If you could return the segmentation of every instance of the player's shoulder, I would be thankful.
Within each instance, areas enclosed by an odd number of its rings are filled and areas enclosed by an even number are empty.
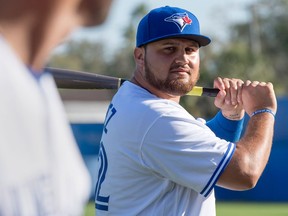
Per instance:
[[[144,101],[143,104],[149,109],[153,110],[162,114],[166,113],[175,112],[181,113],[185,111],[185,109],[177,103],[176,102],[165,99],[156,98],[152,98],[152,99]]]
[[[115,103],[115,105],[120,105],[122,109],[125,109],[125,112],[131,111],[131,115],[136,109],[138,114],[141,113],[145,115],[148,119],[148,116],[155,118],[172,114],[175,116],[181,115],[180,116],[186,115],[184,116],[191,116],[182,106],[175,102],[170,100],[160,98],[152,94],[145,89],[130,82],[125,82],[121,87],[117,93],[116,97],[114,97],[112,103]]]

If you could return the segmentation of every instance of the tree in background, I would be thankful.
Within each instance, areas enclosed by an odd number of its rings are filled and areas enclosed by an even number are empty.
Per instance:
[[[261,3],[259,3],[259,13],[261,24],[260,32],[262,52],[275,72],[275,85],[278,95],[287,94],[288,90],[288,63],[287,59],[288,55],[288,12],[288,0],[282,0],[272,1],[265,0],[263,3],[263,8],[261,8]]]
[[[119,50],[112,54],[109,54],[109,58],[106,58],[110,61],[105,60],[106,53],[104,45],[100,42],[88,41],[89,40],[77,41],[73,40],[66,44],[65,48],[61,51],[52,55],[48,66],[53,67],[65,68],[67,69],[78,70],[119,77],[124,78],[128,78],[132,75],[135,65],[133,57],[133,53],[135,45],[135,37],[137,25],[143,15],[147,13],[147,7],[145,4],[141,4],[132,11],[130,22],[124,30],[123,36],[124,40],[123,44],[120,46]]]
[[[99,74],[105,74],[106,68],[108,63],[105,59],[103,54],[104,52],[104,48],[102,44],[93,42],[87,40],[75,41],[72,40],[67,43],[64,50],[58,52],[52,56],[48,66],[53,67],[64,68],[66,69],[86,71],[93,72]]]
[[[111,61],[107,66],[108,75],[120,77],[129,79],[132,75],[133,72],[135,68],[134,58],[133,55],[134,49],[136,42],[135,38],[137,26],[141,18],[146,14],[148,10],[146,5],[145,4],[141,4],[135,8],[132,12],[130,22],[124,31],[123,38],[124,36],[124,42],[122,46],[115,54]]]
[[[253,4],[247,9],[251,15],[251,20],[246,23],[240,23],[232,26],[230,34],[231,38],[226,45],[223,46],[219,53],[215,53],[213,68],[225,76],[230,76],[241,77],[242,79],[246,79],[266,81],[273,81],[277,95],[282,95],[286,93],[288,89],[287,85],[288,79],[288,75],[287,71],[288,65],[287,57],[288,49],[288,27],[287,23],[288,19],[288,1],[284,0],[274,1],[263,0]]]

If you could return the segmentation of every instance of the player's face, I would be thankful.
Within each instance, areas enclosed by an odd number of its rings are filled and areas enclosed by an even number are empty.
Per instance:
[[[144,63],[145,65],[145,77],[147,81],[151,85],[157,89],[166,93],[174,95],[180,96],[184,95],[191,90],[198,80],[199,78],[199,46],[197,42],[185,39],[166,39],[154,42],[147,45],[145,49]]]

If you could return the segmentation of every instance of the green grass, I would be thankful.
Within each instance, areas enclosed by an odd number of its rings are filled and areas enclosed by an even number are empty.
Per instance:
[[[83,216],[95,216],[95,206],[94,202],[89,202],[87,205],[85,210]]]
[[[252,203],[230,202],[218,202],[216,205],[217,216],[288,216],[288,203],[258,203],[250,202]],[[94,203],[92,202],[88,204],[86,208],[83,216],[93,216],[95,215],[94,210]]]
[[[244,202],[246,203],[236,202],[218,202],[216,205],[217,216],[288,216],[288,203],[264,203],[266,202],[259,203],[249,202],[251,203]]]

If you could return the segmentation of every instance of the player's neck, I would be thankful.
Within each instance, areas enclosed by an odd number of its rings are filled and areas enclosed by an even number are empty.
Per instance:
[[[151,93],[152,94],[160,98],[170,100],[175,102],[178,103],[180,102],[180,98],[181,97],[169,94],[168,94],[157,89],[148,83],[142,76],[138,76],[136,72],[131,80],[131,82],[145,89]]]

